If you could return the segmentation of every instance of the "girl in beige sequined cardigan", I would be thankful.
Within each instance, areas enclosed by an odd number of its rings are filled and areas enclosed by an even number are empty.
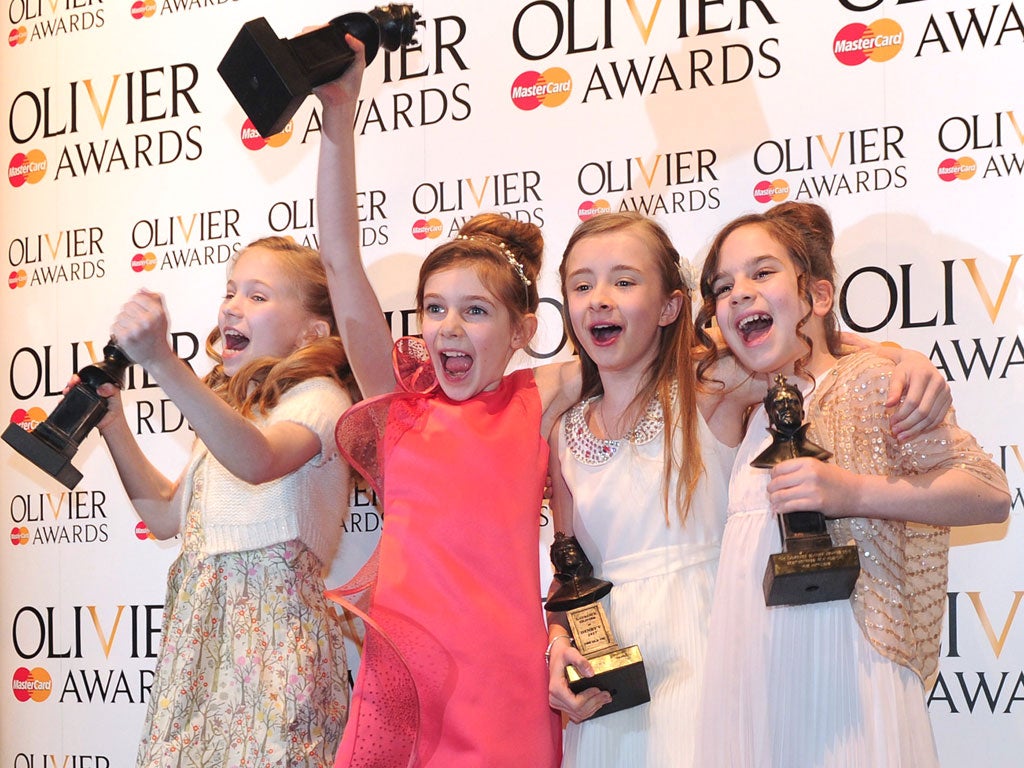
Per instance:
[[[936,668],[947,577],[948,526],[995,522],[1006,519],[1010,502],[1005,476],[952,416],[917,439],[903,444],[893,432],[883,403],[892,365],[867,351],[839,359],[837,326],[832,310],[835,283],[830,220],[818,205],[789,203],[763,214],[740,217],[725,227],[713,243],[700,278],[704,302],[696,324],[700,329],[714,316],[729,350],[745,368],[762,373],[782,373],[805,389],[811,440],[835,454],[829,463],[809,458],[790,459],[772,469],[764,492],[739,458],[730,489],[730,523],[747,551],[729,553],[730,535],[727,527],[712,618],[713,654],[722,653],[719,663],[709,658],[700,749],[707,765],[927,765],[934,752],[923,696],[912,679],[925,680]],[[910,680],[896,673],[903,686],[891,702],[879,701],[877,680],[865,682],[864,671],[840,669],[860,656],[851,648],[829,648],[797,630],[783,650],[783,633],[801,625],[791,619],[803,610],[807,628],[823,629],[811,614],[818,606],[765,608],[760,596],[737,597],[755,571],[764,574],[764,548],[769,537],[763,514],[754,511],[759,492],[769,497],[759,505],[774,514],[811,509],[825,513],[835,544],[857,543],[862,570],[849,604],[860,632],[847,637],[914,673]],[[811,722],[791,716],[808,705]],[[809,669],[804,688],[791,679]],[[746,607],[746,620],[737,624],[740,604]],[[765,436],[761,430],[747,439],[755,444]],[[777,663],[788,650],[791,666]],[[847,685],[848,700],[835,692]],[[723,746],[723,728],[733,737]]]

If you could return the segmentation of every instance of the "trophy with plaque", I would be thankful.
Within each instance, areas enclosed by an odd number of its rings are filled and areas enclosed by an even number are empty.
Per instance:
[[[368,65],[382,47],[392,52],[413,42],[419,15],[407,4],[388,4],[364,13],[349,13],[332,19],[328,24],[290,39],[279,39],[265,18],[254,19],[243,25],[218,66],[218,72],[260,135],[266,138],[283,130],[300,105],[315,87],[335,80],[347,70],[355,56],[344,40],[346,33],[360,40],[365,46],[364,58]]]
[[[123,386],[124,374],[131,361],[112,339],[104,347],[104,360],[96,364],[87,366],[78,371],[79,382],[69,390],[47,419],[37,425],[31,432],[14,423],[9,424],[2,435],[2,439],[35,465],[70,489],[74,489],[83,476],[71,463],[85,437],[107,412],[107,400],[95,391],[102,385],[109,383],[119,388]]]
[[[650,701],[650,692],[641,652],[636,645],[622,648],[617,644],[600,600],[611,591],[613,583],[593,577],[593,566],[575,538],[557,532],[551,548],[551,557],[556,579],[562,583],[544,604],[548,612],[565,612],[574,645],[591,664],[594,672],[593,677],[583,677],[572,665],[566,666],[566,675],[570,689],[576,694],[595,686],[612,694],[612,701],[598,709],[592,719]]]
[[[853,545],[835,546],[831,539],[824,515],[818,511],[795,511],[778,515],[783,551],[770,556],[763,583],[766,606],[801,605],[849,598],[860,571],[857,547]],[[769,469],[785,460],[801,457],[810,457],[823,461],[831,458],[831,453],[807,439],[806,433],[810,425],[803,422],[803,397],[799,390],[788,383],[785,376],[779,374],[763,401],[770,423],[769,431],[773,439],[769,447],[749,463],[753,467]]]

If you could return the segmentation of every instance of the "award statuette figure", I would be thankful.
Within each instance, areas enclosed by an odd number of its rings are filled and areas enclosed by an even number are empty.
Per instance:
[[[565,612],[574,646],[591,662],[594,673],[593,677],[582,677],[571,664],[565,669],[569,687],[575,694],[595,686],[612,694],[612,701],[597,710],[591,719],[651,701],[642,655],[636,645],[620,648],[616,642],[600,599],[611,591],[613,583],[593,577],[593,566],[575,538],[557,532],[551,548],[551,558],[556,578],[561,584],[545,603],[544,608],[550,612]]]
[[[365,44],[365,58],[367,65],[374,59],[380,47],[392,51],[412,43],[419,14],[406,4],[388,4],[364,13],[349,13],[332,19],[327,25],[289,39],[279,39],[265,18],[257,18],[244,24],[218,66],[218,72],[258,132],[265,138],[282,131],[300,105],[315,87],[336,79],[346,71],[354,56],[344,39],[347,32]]]
[[[104,360],[96,364],[87,366],[78,371],[79,382],[69,390],[50,415],[30,432],[15,423],[8,424],[1,438],[35,465],[70,489],[75,488],[83,475],[70,463],[82,441],[107,412],[107,400],[95,391],[105,382],[123,387],[124,373],[131,361],[112,339],[104,347]]]
[[[770,556],[763,583],[766,605],[801,605],[849,598],[860,571],[857,547],[852,545],[834,546],[828,531],[824,515],[818,511],[796,511],[778,515],[783,551]],[[806,433],[810,425],[803,422],[803,397],[799,390],[788,383],[785,376],[778,374],[763,402],[771,425],[768,430],[773,438],[771,445],[750,462],[751,466],[768,469],[788,459],[809,456],[825,462],[831,457],[831,453],[807,439]]]

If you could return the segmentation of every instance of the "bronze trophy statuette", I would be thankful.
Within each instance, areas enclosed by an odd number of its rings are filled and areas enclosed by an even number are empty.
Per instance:
[[[620,649],[613,635],[600,599],[611,591],[613,583],[593,577],[593,566],[575,538],[557,532],[551,548],[551,558],[556,578],[561,584],[545,603],[545,609],[550,612],[565,612],[575,647],[591,662],[595,675],[583,678],[573,666],[567,666],[566,672],[569,688],[576,694],[595,686],[612,694],[612,701],[599,709],[590,719],[635,706],[650,701],[649,687],[641,653],[636,645]]]
[[[104,360],[94,365],[87,366],[78,371],[79,382],[69,390],[50,415],[30,432],[15,423],[9,424],[2,435],[2,439],[35,465],[70,489],[74,489],[83,476],[71,463],[85,437],[107,412],[107,400],[95,391],[106,382],[122,388],[126,369],[132,362],[112,339],[104,347]]]
[[[770,556],[763,583],[766,606],[801,605],[849,598],[860,571],[858,551],[855,545],[834,546],[828,531],[825,517],[820,511],[798,511],[780,514],[778,518],[782,541],[782,552]],[[771,425],[769,429],[773,439],[769,447],[750,462],[750,466],[768,469],[788,459],[807,456],[826,462],[833,454],[807,439],[806,433],[810,425],[803,422],[803,397],[799,390],[787,382],[786,377],[780,374],[766,395],[764,404]]]
[[[382,47],[392,52],[413,42],[419,15],[407,4],[390,4],[378,7],[366,13],[349,13],[332,19],[327,25],[289,39],[279,39],[265,18],[257,18],[244,24],[218,66],[218,72],[260,135],[266,138],[282,131],[301,104],[314,88],[337,79],[347,70],[355,55],[343,39],[348,32],[365,45],[365,60],[368,65]]]

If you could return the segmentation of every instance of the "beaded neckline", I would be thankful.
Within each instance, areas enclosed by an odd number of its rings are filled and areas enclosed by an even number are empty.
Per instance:
[[[621,439],[601,439],[594,435],[587,422],[586,417],[587,410],[599,397],[593,397],[579,403],[567,412],[563,424],[564,434],[568,448],[576,459],[585,465],[598,466],[607,463],[616,453],[623,442],[638,445],[648,444],[661,434],[664,428],[664,413],[660,401],[657,397],[652,398],[640,420],[634,428]]]

